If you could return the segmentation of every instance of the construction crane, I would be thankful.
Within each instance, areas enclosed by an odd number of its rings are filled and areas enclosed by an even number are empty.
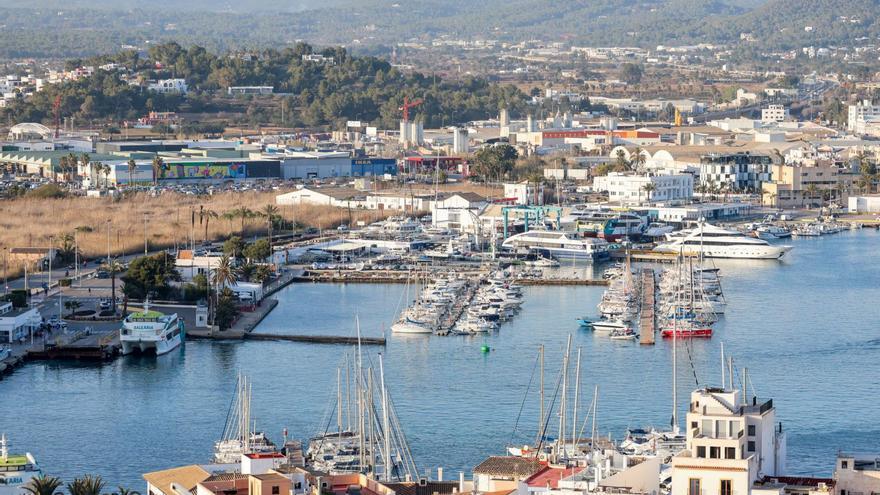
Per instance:
[[[408,123],[409,119],[409,109],[416,107],[420,105],[424,102],[422,99],[417,99],[410,102],[409,98],[405,95],[403,105],[399,108],[403,113],[403,121]]]
[[[61,96],[59,93],[55,98],[53,105],[54,119],[55,128],[54,129],[54,137],[57,139],[60,133],[60,116],[61,100]]]

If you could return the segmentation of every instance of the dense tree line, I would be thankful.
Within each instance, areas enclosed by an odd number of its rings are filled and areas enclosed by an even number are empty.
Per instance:
[[[315,53],[312,46],[301,43],[289,48],[230,53],[217,55],[200,46],[184,47],[173,42],[151,47],[145,58],[132,51],[68,61],[69,68],[85,65],[99,66],[109,63],[116,63],[136,72],[144,79],[177,77],[186,79],[191,91],[187,97],[157,94],[123,81],[119,72],[96,71],[94,75],[59,85],[50,86],[27,100],[17,101],[1,112],[7,122],[44,121],[51,119],[53,102],[58,94],[62,97],[61,114],[82,119],[118,120],[135,117],[151,110],[172,111],[187,105],[189,111],[208,111],[219,105],[212,95],[223,95],[227,86],[272,86],[286,101],[270,101],[271,107],[278,111],[283,104],[289,112],[288,124],[313,126],[330,125],[353,119],[393,128],[400,117],[399,107],[405,96],[424,101],[414,112],[415,119],[422,120],[427,127],[442,126],[495,116],[500,108],[508,106],[514,113],[525,106],[525,95],[513,86],[501,86],[473,76],[451,81],[419,73],[405,73],[376,57],[356,57],[341,48],[327,48],[319,54],[334,59],[332,63],[304,61],[303,56]],[[242,97],[241,102],[258,123],[275,120],[277,112],[268,113],[257,104],[247,104],[255,98]]]

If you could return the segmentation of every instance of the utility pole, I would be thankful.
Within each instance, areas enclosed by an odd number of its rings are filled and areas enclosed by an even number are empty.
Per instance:
[[[147,256],[148,252],[147,228],[147,216],[146,212],[143,213],[144,233],[144,256]]]

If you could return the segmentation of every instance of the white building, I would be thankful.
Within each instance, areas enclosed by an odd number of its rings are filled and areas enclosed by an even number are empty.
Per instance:
[[[692,392],[689,410],[686,417],[687,448],[672,458],[672,495],[749,495],[755,482],[765,476],[780,476],[785,470],[786,445],[781,426],[776,427],[775,410],[772,400],[760,400],[755,397],[743,398],[744,392],[731,387],[721,388],[708,387]]]
[[[845,453],[839,453],[834,473],[835,487],[835,495],[863,495],[880,493],[880,454],[866,455],[867,454],[856,455]]]
[[[543,205],[544,193],[544,186],[541,184],[535,184],[524,181],[519,183],[504,183],[504,199],[518,205]]]
[[[880,195],[859,195],[857,196],[850,196],[848,199],[848,213],[880,213]]]
[[[766,123],[783,122],[789,118],[789,110],[783,105],[770,105],[766,108],[762,109],[762,122]]]
[[[865,122],[880,120],[880,105],[873,105],[870,100],[865,100],[854,105],[849,105],[848,112],[847,129],[851,132],[858,132],[857,128],[861,120],[863,127]]]
[[[685,202],[690,201],[693,196],[694,179],[692,175],[688,174],[630,175],[612,172],[606,176],[595,177],[593,185],[594,191],[608,191],[610,201],[633,205],[658,202],[667,203]]]
[[[324,205],[339,207],[356,207],[366,198],[364,193],[355,189],[346,187],[336,187],[316,188],[304,187],[294,191],[282,194],[276,196],[275,200],[277,205],[299,205],[303,204]]]
[[[149,83],[147,90],[165,94],[186,94],[188,90],[185,79],[176,78],[174,79],[167,79],[159,80],[154,83]]]
[[[2,302],[0,305],[0,344],[9,343],[19,340],[23,341],[27,339],[31,332],[39,328],[42,320],[39,312],[37,308],[28,308],[14,309],[12,302]]]
[[[432,212],[432,226],[470,233],[479,233],[481,223],[478,217],[487,204],[486,198],[474,193],[469,192],[465,193],[454,193],[439,197],[433,203]]]

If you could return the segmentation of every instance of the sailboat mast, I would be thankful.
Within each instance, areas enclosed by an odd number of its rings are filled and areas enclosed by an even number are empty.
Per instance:
[[[545,412],[544,410],[545,404],[544,375],[544,345],[541,343],[539,350],[540,372],[540,411],[538,432],[539,438],[537,444],[541,444],[543,441],[544,434]]]
[[[359,469],[363,471],[365,460],[365,440],[364,436],[365,430],[364,416],[365,414],[363,401],[362,380],[362,362],[361,339],[361,334],[358,315],[356,317],[357,345],[357,368],[355,374],[356,395],[358,399],[358,413],[359,425],[358,429],[359,449]]]
[[[559,438],[556,445],[562,447],[562,453],[564,456],[564,445],[566,438],[566,423],[567,401],[568,374],[569,360],[571,343],[571,335],[568,335],[566,350],[563,358],[562,393],[560,408],[560,417]],[[559,452],[557,450],[557,456],[559,456]]]
[[[352,431],[351,407],[352,393],[351,381],[352,371],[349,361],[349,354],[345,353],[346,385],[346,398],[345,402],[346,412],[346,422],[348,431]]]
[[[391,481],[391,464],[390,441],[391,431],[390,433],[388,404],[387,391],[385,383],[383,356],[379,352],[380,380],[382,397],[383,417],[384,448],[383,451],[384,456],[383,463],[384,477],[385,481]]]
[[[371,366],[367,370],[367,406],[369,421],[368,420],[369,438],[369,452],[368,463],[370,467],[370,472],[375,474],[375,447],[374,442],[375,440],[373,414],[374,408],[373,398],[374,400],[373,381],[373,372]]]
[[[572,424],[572,440],[573,448],[577,449],[578,408],[579,397],[580,379],[581,357],[581,347],[579,346],[577,350],[576,361],[576,365],[575,388],[573,405]]]
[[[591,452],[595,451],[595,440],[597,432],[597,417],[598,395],[599,386],[595,384],[594,393],[593,406],[592,417],[591,440]]]
[[[721,383],[722,389],[726,387],[726,366],[724,352],[724,344],[722,340],[721,345]]]
[[[672,427],[674,432],[678,432],[677,408],[677,327],[679,304],[679,291],[677,291],[675,298],[676,302],[673,306],[673,349],[672,353],[673,357],[672,378]],[[681,246],[678,261],[678,278],[679,284],[681,283],[682,272],[681,268],[682,260]]]
[[[337,367],[337,410],[336,414],[337,418],[337,432],[340,433],[342,432],[342,391],[341,368]]]

